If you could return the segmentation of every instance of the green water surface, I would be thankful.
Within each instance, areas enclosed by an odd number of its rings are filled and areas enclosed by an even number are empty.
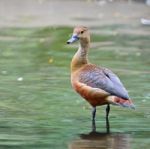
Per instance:
[[[74,92],[70,84],[70,61],[77,48],[78,44],[70,45],[66,45],[66,41],[71,36],[72,28],[68,27],[60,27],[52,28],[48,27],[42,28],[1,28],[0,31],[0,149],[76,149],[82,149],[86,148],[91,149],[142,149],[149,149],[150,143],[150,55],[150,35],[145,35],[122,33],[117,32],[118,28],[122,28],[121,24],[120,26],[104,26],[91,28],[92,37],[91,38],[92,42],[89,56],[90,62],[112,69],[118,75],[128,90],[131,97],[136,106],[136,110],[132,110],[111,106],[110,123],[111,134],[106,134],[105,123],[105,106],[98,108],[96,121],[97,127],[97,132],[91,134],[91,108],[88,103],[83,100],[79,95]],[[144,30],[149,31],[149,27],[139,27]],[[101,33],[95,33],[100,30],[104,31]],[[125,28],[128,26],[122,26]]]

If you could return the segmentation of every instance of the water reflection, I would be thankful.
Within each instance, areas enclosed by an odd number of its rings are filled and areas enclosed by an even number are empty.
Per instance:
[[[130,142],[130,134],[118,133],[107,133],[93,132],[93,131],[87,134],[80,134],[80,138],[71,142],[70,146],[69,144],[69,149],[100,149],[131,149]]]
[[[86,134],[80,134],[80,138],[76,140],[72,141],[73,142],[69,145],[69,149],[87,149],[85,148],[92,149],[131,149],[130,146],[130,134],[120,133],[110,133],[110,128],[109,119],[107,115],[106,117],[106,132],[97,132],[96,129],[96,124],[94,119],[92,122],[92,131],[90,133]]]

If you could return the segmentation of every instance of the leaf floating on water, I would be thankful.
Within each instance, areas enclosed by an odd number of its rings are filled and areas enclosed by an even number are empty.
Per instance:
[[[48,62],[49,64],[53,63],[54,59],[53,61],[53,58],[49,58]]]

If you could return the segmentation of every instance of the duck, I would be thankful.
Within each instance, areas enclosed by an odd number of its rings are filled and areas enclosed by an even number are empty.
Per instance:
[[[71,44],[75,42],[79,41],[79,46],[77,51],[73,57],[71,63],[71,83],[74,90],[89,103],[92,107],[92,123],[95,125],[96,110],[97,106],[101,106],[106,105],[106,121],[107,127],[109,127],[108,120],[108,118],[110,110],[110,105],[115,105],[132,109],[135,109],[135,106],[130,98],[128,93],[122,82],[120,80],[118,76],[109,69],[104,67],[98,66],[94,64],[90,63],[90,62],[88,58],[88,52],[90,48],[90,33],[88,27],[82,26],[77,26],[73,29],[73,33],[71,37],[67,42],[67,44]]]

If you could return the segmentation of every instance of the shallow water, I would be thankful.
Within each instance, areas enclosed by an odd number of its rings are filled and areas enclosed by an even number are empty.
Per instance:
[[[6,28],[0,29],[0,86],[0,135],[0,148],[7,149],[5,148],[34,149],[34,148],[41,149],[82,149],[86,148],[93,149],[95,148],[106,149],[110,148],[115,149],[136,149],[141,148],[148,149],[150,144],[150,112],[149,108],[150,102],[150,62],[149,55],[150,39],[149,35],[130,34],[118,32],[118,29],[125,30],[128,26],[104,26],[96,28],[91,28],[93,45],[92,43],[89,56],[92,63],[110,68],[119,76],[126,87],[136,106],[136,110],[123,109],[119,107],[111,106],[110,123],[110,134],[106,134],[105,121],[105,106],[99,107],[97,112],[96,127],[97,132],[91,132],[91,107],[78,95],[72,89],[70,83],[70,62],[77,46],[77,44],[68,47],[65,43],[73,29],[66,27],[62,28],[38,28],[34,29],[16,28]],[[149,32],[149,28],[142,27],[138,27],[146,32]],[[100,30],[104,32],[95,34]]]

